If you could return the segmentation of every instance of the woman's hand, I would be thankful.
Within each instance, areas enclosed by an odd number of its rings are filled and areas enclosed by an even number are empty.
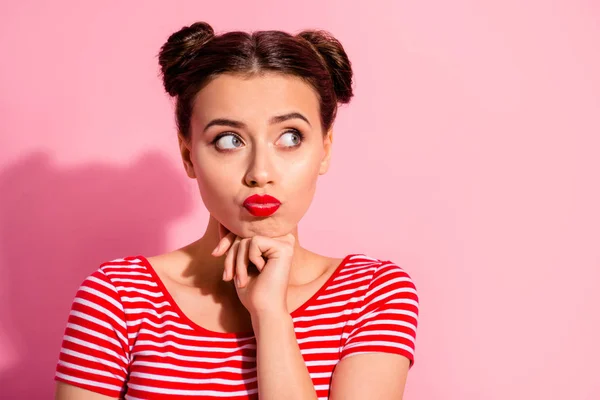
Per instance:
[[[290,270],[294,248],[295,238],[292,234],[272,238],[258,235],[250,238],[241,238],[230,232],[219,223],[220,240],[212,255],[218,257],[226,253],[225,265],[223,279],[227,281],[234,279],[237,292],[241,302],[248,310],[253,318],[263,314],[275,314],[288,313],[287,304],[287,292]]]

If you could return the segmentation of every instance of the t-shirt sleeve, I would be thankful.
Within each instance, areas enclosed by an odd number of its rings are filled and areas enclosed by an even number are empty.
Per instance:
[[[407,357],[411,367],[414,363],[414,355],[419,306],[416,288],[410,276],[399,266],[389,261],[385,261],[375,272],[366,292],[363,303],[350,330],[349,335],[343,345],[341,353],[341,359],[354,354],[377,352],[395,353]]]
[[[122,398],[124,391],[129,361],[129,349],[127,329],[124,310],[117,290],[105,273],[99,268],[84,281],[77,292],[71,307],[55,374],[55,380],[63,382],[114,398]]]

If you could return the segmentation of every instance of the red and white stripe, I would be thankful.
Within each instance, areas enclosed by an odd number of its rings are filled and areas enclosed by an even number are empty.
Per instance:
[[[212,332],[195,324],[182,313],[146,259],[140,255],[105,263],[83,282],[74,299],[66,328],[55,379],[115,398],[136,399],[188,399],[192,396],[207,398],[256,399],[258,391],[256,371],[256,341],[252,334]],[[412,280],[402,268],[393,263],[356,254],[347,256],[326,283],[311,299],[291,313],[299,346],[320,399],[327,399],[333,369],[340,360],[351,355],[372,352],[388,352],[405,356],[413,363],[418,314],[418,297]]]

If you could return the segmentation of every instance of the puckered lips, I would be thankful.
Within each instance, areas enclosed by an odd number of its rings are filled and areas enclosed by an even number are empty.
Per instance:
[[[267,217],[275,213],[282,203],[276,198],[266,194],[263,195],[255,194],[250,196],[244,201],[243,205],[245,209],[253,215],[259,217]]]

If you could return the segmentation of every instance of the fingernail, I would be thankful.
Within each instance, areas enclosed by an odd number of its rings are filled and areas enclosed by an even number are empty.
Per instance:
[[[211,255],[215,255],[220,247],[220,243],[218,246],[217,244],[217,247],[212,251]]]
[[[235,281],[237,286],[240,287],[240,278],[237,276],[236,275]]]
[[[223,280],[226,280],[227,277],[226,272],[227,272],[226,269],[223,273]]]

